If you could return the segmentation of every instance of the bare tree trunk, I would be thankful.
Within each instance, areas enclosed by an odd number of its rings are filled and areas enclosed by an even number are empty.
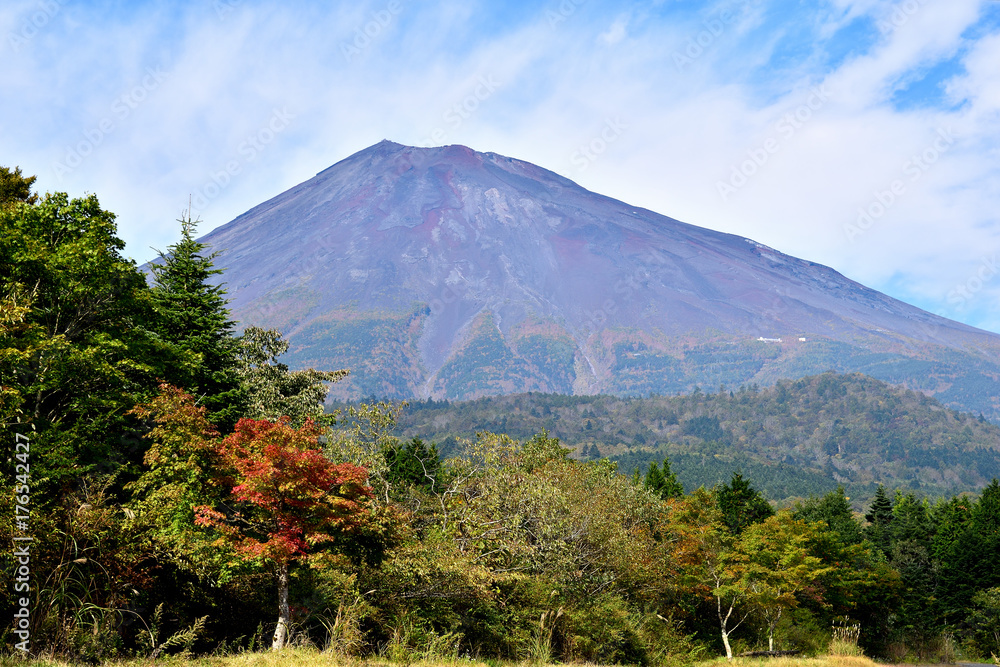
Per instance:
[[[287,642],[290,623],[289,590],[289,564],[287,560],[278,564],[278,593],[279,613],[277,625],[273,639],[272,650],[279,650],[283,649]]]

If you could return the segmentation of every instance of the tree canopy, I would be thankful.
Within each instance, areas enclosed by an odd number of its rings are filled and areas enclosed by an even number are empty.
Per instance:
[[[132,262],[121,255],[124,243],[117,237],[113,214],[102,209],[95,195],[73,200],[60,193],[45,196],[36,204],[0,210],[0,300],[2,320],[0,364],[5,428],[15,421],[32,424],[37,433],[37,481],[62,486],[89,470],[111,471],[136,456],[134,433],[136,425],[125,414],[130,408],[155,392],[156,384],[174,359],[167,347],[150,330],[156,312],[144,279]]]

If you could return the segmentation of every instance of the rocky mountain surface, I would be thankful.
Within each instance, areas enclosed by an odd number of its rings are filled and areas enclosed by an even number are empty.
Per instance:
[[[943,403],[1000,419],[1000,336],[932,315],[859,284],[824,266],[798,259],[745,238],[701,228],[588,191],[565,178],[529,163],[460,146],[414,148],[384,141],[347,158],[213,231],[203,239],[217,252],[236,321],[280,329],[290,341],[289,366],[352,370],[349,379],[334,386],[335,397],[464,398],[519,392],[638,395],[684,393],[694,388],[762,384],[827,371],[858,371],[938,397]]]

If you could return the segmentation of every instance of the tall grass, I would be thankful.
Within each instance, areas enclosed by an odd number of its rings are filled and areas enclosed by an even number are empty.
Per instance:
[[[558,610],[550,610],[542,612],[537,632],[528,648],[528,661],[534,664],[549,664],[552,659],[552,640],[556,622],[563,614],[563,608],[559,606]]]
[[[735,658],[729,663],[723,656],[714,660],[695,663],[694,667],[881,667],[876,663],[865,656],[842,656],[829,655],[810,658],[796,657],[787,657]]]
[[[853,623],[849,620],[845,618],[836,620],[833,625],[832,634],[829,650],[830,657],[863,657],[863,653],[858,644],[861,628],[860,623]]]

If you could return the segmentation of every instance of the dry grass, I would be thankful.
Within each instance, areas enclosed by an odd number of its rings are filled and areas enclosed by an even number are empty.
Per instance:
[[[456,658],[396,663],[375,659],[355,659],[313,649],[303,648],[289,648],[277,654],[269,651],[194,658],[169,657],[156,660],[146,659],[110,663],[109,667],[490,667],[486,662]],[[730,663],[721,658],[695,663],[694,667],[885,667],[862,656],[826,656],[814,658],[736,658]],[[76,667],[69,663],[55,660],[24,661],[16,658],[0,657],[0,667]],[[538,663],[523,662],[519,663],[505,663],[505,667],[539,667]],[[575,667],[599,667],[595,665],[578,665]]]
[[[765,658],[734,658],[732,662],[727,662],[724,657],[696,663],[694,667],[721,667],[725,666],[738,667],[888,667],[863,656],[845,655],[828,655],[813,658],[791,657]]]
[[[328,651],[322,651],[312,648],[288,648],[280,652],[263,651],[259,652],[249,652],[223,656],[207,656],[195,658],[171,658],[156,660],[134,660],[122,662],[108,667],[365,667],[489,667],[485,662],[470,660],[441,658],[433,660],[419,660],[404,662],[390,662],[386,660],[351,658]]]

